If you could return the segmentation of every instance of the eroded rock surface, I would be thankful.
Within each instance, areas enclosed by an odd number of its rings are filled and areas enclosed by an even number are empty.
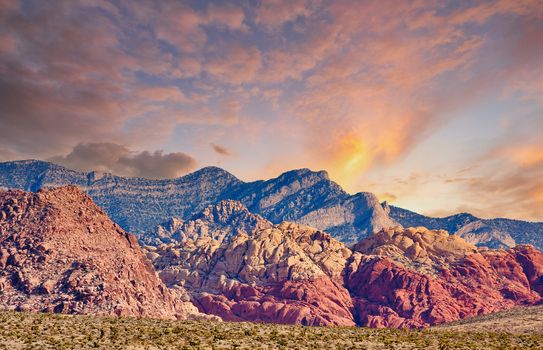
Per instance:
[[[543,285],[543,253],[530,246],[519,246],[509,250],[481,249],[446,231],[432,231],[421,227],[404,229],[400,227],[381,231],[356,244],[353,251],[322,231],[298,224],[286,222],[272,227],[241,232],[224,241],[215,240],[209,232],[184,239],[181,243],[149,247],[149,255],[167,286],[182,286],[189,291],[202,311],[235,321],[254,321],[316,325],[359,325],[375,327],[421,328],[462,318],[540,302]]]
[[[103,211],[83,192],[75,187],[64,187],[32,193],[20,191],[0,191],[0,308],[33,311],[114,315],[166,318],[185,318],[200,315],[190,300],[187,293],[181,288],[169,290],[159,279],[152,265],[145,257],[133,235],[127,233],[111,221]]]
[[[342,274],[351,251],[325,233],[309,227],[292,223],[284,223],[272,227],[255,230],[249,234],[241,232],[227,240],[220,242],[205,235],[195,240],[187,239],[180,244],[149,247],[149,256],[159,271],[162,279],[170,287],[181,286],[190,290],[202,311],[220,316],[226,320],[242,320],[313,325],[354,325],[351,301],[348,291],[343,287]]]
[[[361,241],[354,246],[354,250],[367,255],[377,255],[390,258],[390,259],[411,269],[427,273],[435,273],[445,268],[449,267],[451,263],[465,257],[470,254],[476,253],[477,249],[474,245],[455,235],[450,235],[445,231],[441,230],[435,231],[431,231],[423,227],[415,228],[397,228],[387,229],[373,235]]]
[[[204,209],[201,213],[194,215],[191,219],[184,222],[180,219],[173,218],[163,224],[158,226],[151,234],[142,235],[140,240],[147,245],[157,245],[163,243],[172,243],[201,238],[208,237],[219,242],[227,240],[236,235],[242,233],[247,234],[255,230],[273,227],[272,223],[265,219],[261,216],[250,212],[244,205],[237,201],[231,200],[224,200],[215,205],[210,205]]]

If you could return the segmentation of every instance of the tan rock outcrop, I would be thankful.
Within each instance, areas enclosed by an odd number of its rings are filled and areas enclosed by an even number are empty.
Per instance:
[[[184,286],[191,292],[203,311],[218,315],[227,320],[272,321],[282,323],[298,323],[312,325],[354,325],[349,294],[342,284],[342,274],[351,251],[324,232],[305,226],[291,223],[283,224],[254,231],[250,234],[240,233],[221,243],[208,237],[185,241],[177,245],[164,245],[149,249],[148,255],[160,272],[160,276],[168,286]]]
[[[422,272],[431,273],[435,273],[440,270],[448,267],[451,263],[469,255],[477,252],[477,248],[456,235],[450,235],[445,231],[441,230],[435,231],[429,230],[423,227],[409,228],[405,229],[398,227],[395,228],[383,230],[361,241],[354,246],[354,250],[366,255],[374,255],[385,256],[406,267]]]

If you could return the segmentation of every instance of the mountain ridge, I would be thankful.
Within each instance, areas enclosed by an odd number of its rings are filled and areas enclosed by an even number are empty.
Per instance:
[[[173,218],[187,220],[207,206],[215,204],[223,200],[238,200],[251,212],[260,215],[275,224],[285,221],[293,221],[327,231],[342,242],[353,244],[362,238],[386,228],[397,226],[412,227],[423,226],[432,229],[441,229],[460,234],[474,244],[494,248],[504,248],[527,242],[543,249],[543,223],[501,218],[493,219],[480,219],[468,213],[461,213],[442,218],[429,217],[379,201],[375,195],[369,192],[361,192],[351,195],[330,179],[326,170],[314,171],[304,168],[287,171],[275,178],[250,182],[244,182],[224,169],[214,166],[205,167],[194,172],[174,179],[151,180],[143,178],[127,178],[97,171],[84,173],[71,170],[56,164],[38,160],[26,160],[0,163],[0,187],[15,188],[33,191],[49,186],[76,185],[85,190],[108,214],[111,218],[125,229],[140,236],[155,230],[157,226]]]
[[[430,217],[405,209],[394,206],[390,206],[390,217],[407,227],[411,227],[422,226],[431,229],[444,229],[453,234],[458,234],[465,238],[468,237],[471,242],[480,246],[486,246],[492,248],[510,248],[517,244],[531,244],[539,248],[543,248],[543,222],[536,222],[505,218],[499,218],[487,219],[479,218],[469,213],[460,213],[444,217],[436,218]]]
[[[275,223],[286,221],[302,221],[306,224],[321,229],[325,229],[346,241],[353,242],[385,227],[398,225],[386,216],[384,209],[373,194],[365,193],[350,195],[337,184],[329,179],[327,172],[323,171],[314,172],[306,168],[298,169],[283,173],[276,178],[251,182],[243,182],[223,169],[216,167],[207,167],[175,179],[153,180],[138,178],[126,178],[108,174],[96,177],[96,172],[83,173],[67,169],[58,165],[42,161],[0,162],[0,186],[34,191],[42,187],[69,185],[81,186],[111,217],[115,221],[125,229],[138,234],[149,232],[161,223],[174,217],[185,220],[204,209],[207,205],[214,204],[224,199],[238,200],[252,212],[258,214]],[[325,210],[327,216],[323,219],[323,215],[310,215],[319,210]]]

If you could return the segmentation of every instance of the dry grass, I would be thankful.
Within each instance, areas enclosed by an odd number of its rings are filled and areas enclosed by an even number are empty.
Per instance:
[[[165,321],[142,319],[22,313],[8,312],[0,312],[0,349],[142,349],[336,349],[543,349],[543,334],[513,334],[507,333],[451,331],[443,328],[437,330],[413,331],[386,329],[305,327],[247,323],[196,322],[190,321]]]
[[[505,311],[458,321],[436,328],[450,331],[477,332],[506,332],[520,334],[538,334],[543,335],[543,306],[536,306],[534,307],[521,307],[512,309]]]

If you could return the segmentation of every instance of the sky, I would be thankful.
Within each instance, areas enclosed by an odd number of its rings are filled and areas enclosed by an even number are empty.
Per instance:
[[[205,166],[218,165],[245,181],[271,178],[293,168],[323,169],[348,192],[369,191],[392,204],[436,217],[466,211],[482,217],[504,217],[543,221],[543,0],[435,1],[340,0],[198,1],[78,0],[26,1],[0,0],[0,161],[31,158],[49,160],[77,170],[105,170],[119,175],[158,178],[177,177]]]

